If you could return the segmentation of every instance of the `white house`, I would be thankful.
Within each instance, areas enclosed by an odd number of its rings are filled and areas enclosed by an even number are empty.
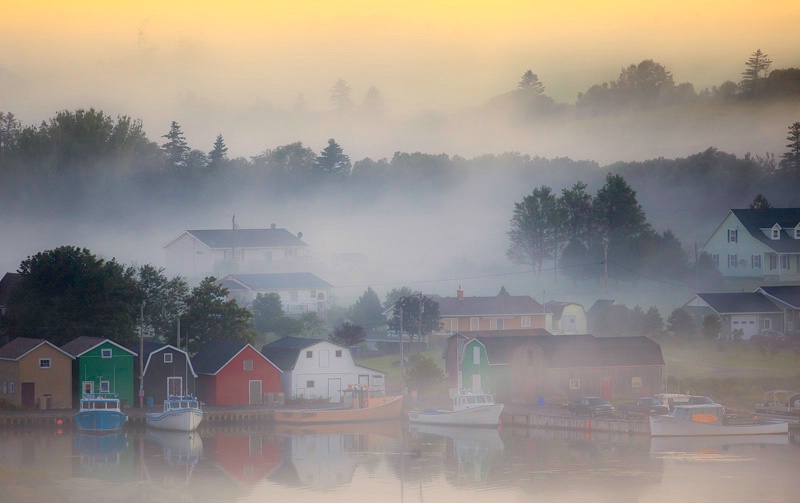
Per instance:
[[[281,381],[281,390],[288,398],[327,398],[332,403],[339,403],[341,399],[341,391],[346,389],[351,385],[364,385],[374,387],[383,387],[385,383],[385,376],[382,372],[356,364],[349,349],[326,340],[302,338],[287,336],[263,346],[261,353],[282,370]]]
[[[767,209],[731,209],[699,249],[710,255],[711,259],[724,277],[759,278],[771,282],[792,282],[800,280],[800,208],[771,208]]]
[[[229,275],[217,281],[229,291],[228,298],[233,299],[242,307],[251,306],[258,294],[276,293],[280,296],[283,311],[289,315],[300,315],[310,312],[314,313],[323,318],[327,310],[330,293],[333,286],[311,273],[303,272],[296,273],[240,274]]]
[[[302,239],[302,233],[293,234],[283,228],[278,228],[273,223],[269,229],[240,229],[236,228],[217,230],[187,230],[182,232],[163,246],[166,256],[166,269],[171,273],[191,277],[205,275],[219,276],[236,272],[277,272],[305,270],[311,260],[310,248]]]

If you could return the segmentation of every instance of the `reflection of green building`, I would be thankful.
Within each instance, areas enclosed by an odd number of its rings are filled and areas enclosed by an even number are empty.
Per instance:
[[[76,406],[79,399],[86,393],[117,393],[123,406],[134,406],[134,361],[135,353],[107,339],[95,337],[81,336],[61,347],[66,352],[75,357],[73,364],[73,401]]]

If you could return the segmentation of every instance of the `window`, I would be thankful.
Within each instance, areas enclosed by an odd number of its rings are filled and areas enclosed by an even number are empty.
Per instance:
[[[204,250],[196,250],[195,253],[198,256],[203,256],[204,254]]]
[[[39,361],[39,368],[42,369],[47,369],[51,368],[51,359],[49,358],[40,358]]]
[[[728,257],[728,268],[736,268],[737,264],[737,255],[735,254],[729,254]]]
[[[90,381],[86,381],[84,382],[83,383],[83,393],[84,395],[88,394],[92,394],[94,391],[94,383]]]
[[[580,389],[580,380],[578,379],[570,379],[569,382],[569,386],[571,390],[576,390]]]
[[[495,321],[495,326],[496,330],[504,330],[504,320],[502,319],[498,319],[496,320]]]
[[[751,262],[751,264],[752,268],[756,269],[760,269],[761,267],[761,256],[759,255],[752,255]]]
[[[642,386],[642,378],[640,377],[632,377],[631,386],[634,388],[641,388]]]
[[[297,302],[298,300],[298,292],[296,291],[291,291],[290,294],[290,300],[293,302]]]
[[[109,347],[109,349],[101,349],[101,358],[111,358],[112,356],[112,351]]]
[[[773,254],[769,254],[770,262],[770,270],[776,270],[778,266],[777,255]]]
[[[293,249],[286,249],[285,252],[285,257],[288,258],[294,258],[295,256],[295,250]]]
[[[800,225],[798,225],[794,230],[794,238],[796,239],[800,239]]]
[[[339,358],[342,357],[342,350],[336,350],[335,353],[335,357]]]
[[[764,330],[771,330],[772,328],[772,319],[768,318],[763,318],[761,321],[761,329]]]
[[[719,254],[712,254],[711,257],[713,263],[716,268],[719,268]]]
[[[313,357],[313,352],[311,351],[306,351],[306,358],[310,359],[311,358]]]
[[[771,232],[771,236],[772,240],[779,240],[780,238],[780,227],[776,226],[772,228]]]
[[[243,361],[243,370],[246,371],[253,371],[253,360],[247,359]]]
[[[313,381],[307,381],[306,386],[308,388],[314,388],[315,386],[315,382]]]
[[[521,319],[521,327],[526,328],[532,327],[531,326],[531,317],[529,316],[522,316]]]
[[[3,383],[3,395],[8,394],[8,383],[9,382],[5,381]]]
[[[173,354],[171,353],[164,353],[163,361],[168,364],[173,362]]]
[[[731,243],[737,243],[738,241],[738,229],[729,229],[728,232],[728,242]]]
[[[480,348],[476,346],[477,347],[473,347],[473,364],[480,364]]]
[[[780,255],[780,265],[781,269],[789,270],[789,255]]]
[[[471,317],[470,320],[470,331],[476,331],[480,329],[480,319],[477,317]]]
[[[100,392],[103,393],[109,393],[110,391],[110,381],[100,381]]]
[[[14,394],[15,390],[15,385],[14,381],[10,381],[9,384],[9,394]]]

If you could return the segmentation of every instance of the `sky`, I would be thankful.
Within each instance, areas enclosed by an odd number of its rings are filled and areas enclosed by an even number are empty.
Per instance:
[[[522,74],[532,68],[555,101],[571,103],[593,84],[616,79],[621,68],[651,58],[672,72],[676,82],[692,82],[698,90],[730,80],[738,81],[748,56],[759,47],[773,59],[773,68],[800,66],[800,3],[766,0],[755,5],[744,1],[525,1],[353,0],[247,1],[59,0],[2,1],[3,28],[0,32],[0,109],[12,112],[27,126],[50,118],[59,110],[95,107],[111,116],[126,115],[141,119],[151,139],[166,133],[172,119],[182,124],[189,140],[208,146],[223,129],[233,155],[252,156],[262,147],[234,129],[248,113],[262,117],[277,110],[291,110],[301,93],[310,110],[329,110],[330,89],[339,78],[347,81],[357,104],[372,85],[380,91],[389,114],[400,118],[429,113],[449,113],[482,104],[492,97],[516,88]],[[309,126],[284,135],[270,132],[275,145],[297,140],[320,141],[326,134]]]
[[[691,82],[697,91],[731,80],[739,81],[749,55],[759,48],[773,60],[772,68],[800,67],[800,3],[785,0],[741,1],[613,1],[273,0],[255,1],[153,0],[0,0],[0,111],[13,112],[25,127],[39,125],[60,111],[95,108],[114,118],[124,115],[141,120],[148,137],[160,144],[172,121],[179,122],[191,148],[209,152],[218,133],[224,135],[229,157],[248,157],[298,140],[318,153],[334,137],[352,160],[391,158],[396,151],[468,157],[507,152],[608,163],[690,155],[712,147],[738,155],[783,152],[787,126],[800,118],[800,110],[779,104],[752,110],[669,118],[657,114],[644,118],[614,117],[610,124],[560,125],[561,131],[546,123],[527,128],[464,119],[494,97],[515,89],[526,69],[536,73],[555,102],[571,104],[592,85],[617,79],[622,68],[650,58],[666,67],[677,83]],[[236,200],[217,213],[140,228],[149,241],[130,243],[128,229],[96,229],[92,223],[51,221],[45,226],[4,218],[18,235],[13,251],[0,258],[0,270],[13,270],[26,255],[64,244],[82,245],[103,256],[161,265],[163,243],[186,228],[224,228],[235,213],[249,229],[274,222],[293,231],[304,230],[313,245],[334,253],[367,247],[380,275],[352,283],[355,294],[379,280],[385,289],[414,279],[456,278],[434,285],[452,295],[465,271],[508,271],[505,234],[513,204],[533,187],[504,187],[498,179],[496,186],[471,184],[462,196],[442,203],[447,220],[419,228],[429,213],[423,208],[419,219],[390,223],[398,208],[392,200],[373,210],[373,216],[347,225],[324,219],[314,205],[252,210],[253,206]],[[330,91],[339,78],[349,83],[356,106],[373,85],[385,102],[386,119],[379,125],[353,120],[346,124],[331,113]],[[398,228],[421,236],[407,250],[395,246]],[[398,256],[409,262],[406,272],[380,266],[395,263]],[[510,287],[512,279],[493,279],[486,291],[497,292],[502,281]],[[296,114],[298,97],[303,96],[307,113]]]

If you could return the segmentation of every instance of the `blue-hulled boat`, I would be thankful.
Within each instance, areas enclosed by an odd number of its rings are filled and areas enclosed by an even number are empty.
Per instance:
[[[127,420],[127,416],[120,410],[120,401],[118,395],[114,393],[95,393],[91,394],[85,394],[80,401],[80,407],[79,412],[74,415],[74,422],[78,431],[89,433],[107,433],[120,431]]]

